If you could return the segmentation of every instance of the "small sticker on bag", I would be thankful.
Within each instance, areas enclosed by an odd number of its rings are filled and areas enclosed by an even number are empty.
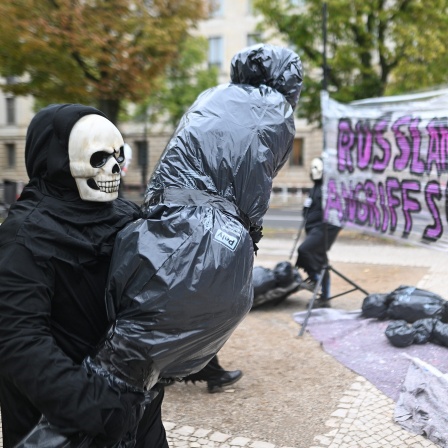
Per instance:
[[[225,225],[220,229],[219,228],[214,236],[214,240],[220,243],[229,249],[234,251],[240,242],[242,230],[241,226],[229,222]]]

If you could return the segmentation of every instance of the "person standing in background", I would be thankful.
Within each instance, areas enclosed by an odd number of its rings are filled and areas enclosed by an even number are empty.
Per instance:
[[[298,249],[298,254],[295,266],[304,270],[308,276],[301,284],[301,288],[306,289],[313,292],[324,267],[328,266],[328,260],[327,251],[330,249],[341,229],[334,225],[325,223],[323,218],[322,201],[322,190],[324,171],[323,160],[320,158],[315,158],[311,161],[310,170],[310,177],[314,184],[309,193],[308,197],[304,203],[303,215],[306,237]],[[328,270],[325,270],[322,282],[321,294],[314,303],[314,308],[326,308],[330,307],[330,275]]]

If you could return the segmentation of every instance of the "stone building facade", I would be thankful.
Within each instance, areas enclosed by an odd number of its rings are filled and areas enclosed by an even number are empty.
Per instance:
[[[260,34],[257,30],[257,25],[263,17],[254,15],[250,0],[213,0],[216,6],[215,11],[208,19],[199,24],[197,33],[206,37],[209,41],[208,63],[218,65],[220,73],[219,82],[228,82],[230,74],[230,60],[238,50],[259,41],[282,45],[282,42]],[[3,196],[0,190],[0,203],[7,197],[7,202],[19,194],[22,186],[28,180],[24,164],[24,154],[25,138],[27,126],[34,114],[34,102],[32,97],[14,97],[0,92],[0,184],[3,188]],[[126,141],[131,147],[133,154],[132,161],[124,179],[126,189],[136,197],[141,193],[173,130],[142,123],[126,122],[118,125]],[[294,151],[289,162],[283,167],[274,182],[274,193],[284,195],[301,195],[303,189],[311,187],[308,170],[311,159],[322,154],[322,131],[315,126],[307,124],[306,120],[296,120],[296,138],[294,144]],[[145,139],[147,143],[145,152]]]

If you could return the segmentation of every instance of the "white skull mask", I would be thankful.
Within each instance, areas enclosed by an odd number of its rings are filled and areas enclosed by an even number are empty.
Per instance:
[[[124,164],[124,142],[120,132],[109,120],[102,116],[94,114],[90,114],[83,117],[76,122],[70,133],[68,148],[71,174],[75,180],[81,199],[88,201],[101,202],[112,201],[118,197],[121,169]]]
[[[310,175],[312,180],[315,181],[321,180],[323,176],[323,162],[321,158],[314,158],[311,162]]]

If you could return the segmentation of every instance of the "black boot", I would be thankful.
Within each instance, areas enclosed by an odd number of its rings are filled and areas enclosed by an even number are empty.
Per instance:
[[[228,386],[235,383],[241,378],[243,374],[241,370],[229,371],[224,370],[219,364],[217,357],[215,355],[203,369],[196,373],[183,378],[185,382],[191,381],[194,383],[197,381],[206,381],[208,392],[211,393],[220,392],[224,386]]]
[[[240,380],[244,373],[240,370],[231,371],[227,371],[223,370],[219,375],[211,376],[207,381],[207,388],[209,393],[213,393],[220,392],[224,386],[228,386],[233,384]]]
[[[317,297],[319,298],[316,298],[313,304],[313,309],[324,308],[331,308],[331,305],[330,300],[326,299],[324,299]]]

